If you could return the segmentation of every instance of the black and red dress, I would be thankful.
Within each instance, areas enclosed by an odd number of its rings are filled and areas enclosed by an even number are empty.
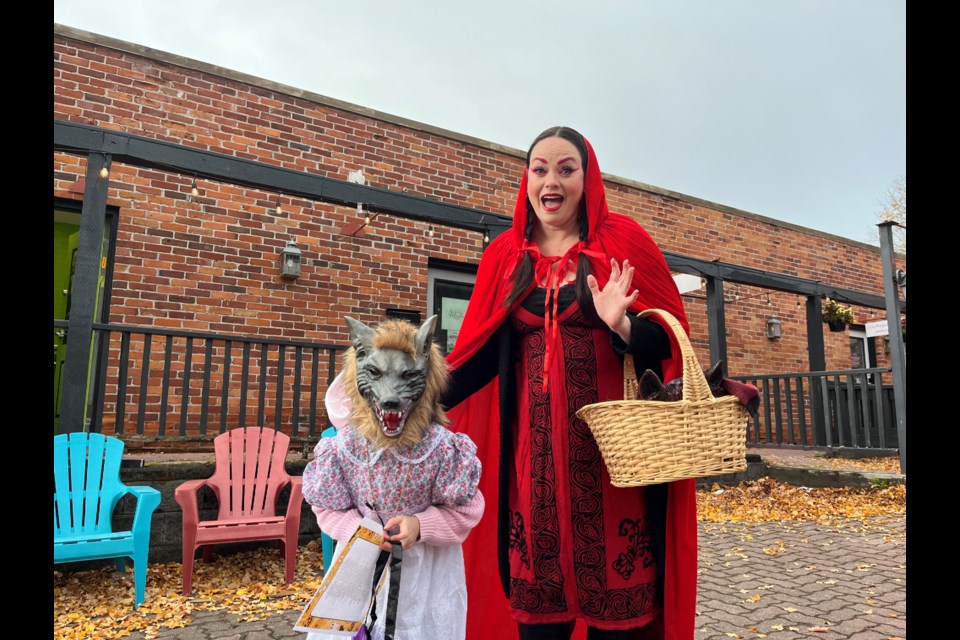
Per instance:
[[[583,404],[623,398],[622,353],[630,349],[638,368],[652,368],[666,381],[682,375],[679,344],[657,316],[637,319],[638,312],[651,308],[668,310],[688,330],[683,304],[661,251],[635,220],[609,211],[597,159],[589,143],[584,193],[590,234],[560,257],[543,255],[523,236],[526,225],[526,172],[521,180],[512,230],[494,239],[484,253],[455,348],[448,356],[452,385],[443,399],[454,430],[466,432],[476,444],[483,467],[480,486],[491,507],[464,543],[468,596],[468,639],[516,637],[516,622],[539,623],[580,620],[600,629],[627,629],[651,623],[663,640],[692,640],[695,616],[697,548],[695,485],[693,479],[629,489],[613,487],[589,428],[574,414]],[[512,304],[505,303],[512,286],[512,274],[527,254],[533,259],[538,282],[549,272],[567,273],[585,258],[601,289],[609,279],[612,259],[635,266],[633,285],[640,295],[629,311],[632,327],[629,345],[579,306],[572,286],[545,289],[533,284]]]

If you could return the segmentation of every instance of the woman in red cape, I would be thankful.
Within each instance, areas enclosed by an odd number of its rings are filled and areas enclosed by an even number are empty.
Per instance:
[[[444,399],[454,430],[463,430],[476,442],[483,469],[480,487],[490,506],[464,545],[468,593],[468,640],[495,638],[567,638],[576,624],[575,637],[603,638],[693,640],[698,552],[694,479],[644,487],[613,488],[590,430],[574,413],[583,404],[623,398],[622,355],[629,350],[640,372],[651,367],[664,381],[682,376],[680,350],[673,333],[655,317],[640,319],[635,315],[648,308],[666,309],[689,331],[682,301],[660,250],[642,227],[631,218],[608,211],[602,177],[594,151],[584,137],[567,127],[546,129],[530,147],[510,231],[494,239],[479,262],[476,284],[453,351],[448,355],[452,384]]]

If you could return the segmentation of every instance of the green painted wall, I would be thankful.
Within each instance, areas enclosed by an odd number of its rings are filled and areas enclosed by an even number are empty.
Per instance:
[[[70,238],[79,232],[79,226],[72,224],[54,222],[54,233],[54,319],[65,319],[67,297],[61,292],[69,287],[69,281],[71,257],[71,245]],[[75,238],[72,246],[76,245]]]
[[[69,290],[72,255],[77,246],[79,234],[79,225],[67,223],[54,221],[54,285],[53,289],[54,305],[54,319],[66,319],[69,296],[64,294],[64,290]],[[64,329],[54,328],[53,343],[54,377],[54,433],[58,433],[58,424],[63,365],[66,354],[66,340],[59,335]]]

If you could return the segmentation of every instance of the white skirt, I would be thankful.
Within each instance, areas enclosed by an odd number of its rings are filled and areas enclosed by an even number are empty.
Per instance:
[[[443,546],[416,544],[403,551],[400,586],[394,639],[399,640],[465,640],[467,599],[463,555],[461,545]],[[371,640],[383,640],[389,584],[389,578],[378,595],[376,608],[377,620],[371,632]],[[345,636],[318,632],[309,632],[306,640],[344,640]]]

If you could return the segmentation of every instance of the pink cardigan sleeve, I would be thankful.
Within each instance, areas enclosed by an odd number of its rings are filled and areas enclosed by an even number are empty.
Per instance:
[[[485,502],[482,493],[478,490],[471,501],[461,506],[431,506],[415,516],[420,522],[420,542],[437,545],[452,545],[462,543],[474,526],[478,523],[484,512]],[[356,529],[363,517],[357,509],[335,510],[312,507],[321,530],[333,539],[338,541],[347,539]]]
[[[416,515],[420,522],[420,542],[437,545],[453,545],[462,543],[472,529],[480,520],[484,510],[485,504],[482,493],[478,489],[471,500],[466,504],[459,506],[431,506]]]
[[[346,540],[353,534],[362,519],[360,512],[355,508],[340,510],[334,510],[313,506],[311,508],[315,515],[321,531],[336,541]]]

